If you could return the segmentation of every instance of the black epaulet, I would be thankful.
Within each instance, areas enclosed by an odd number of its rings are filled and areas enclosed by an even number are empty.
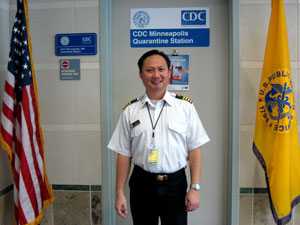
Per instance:
[[[187,101],[188,102],[192,104],[192,99],[186,96],[176,94],[175,97],[176,98]]]
[[[130,105],[140,100],[138,99],[140,98],[136,98],[132,100],[126,104],[123,108],[124,111],[129,105]]]

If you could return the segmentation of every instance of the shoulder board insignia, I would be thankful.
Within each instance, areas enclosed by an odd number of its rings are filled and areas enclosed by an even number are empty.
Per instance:
[[[138,101],[139,99],[140,98],[136,98],[132,100],[126,104],[123,108],[124,111],[129,105],[130,105]]]
[[[186,96],[176,94],[175,98],[176,98],[187,101],[190,103],[192,103],[192,102],[191,98],[190,98]]]

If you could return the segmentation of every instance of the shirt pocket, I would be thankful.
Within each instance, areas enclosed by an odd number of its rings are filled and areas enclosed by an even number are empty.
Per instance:
[[[134,138],[140,136],[144,131],[145,133],[145,129],[142,123],[139,123],[138,125],[132,128],[131,129],[131,133],[130,131],[131,138]]]
[[[169,125],[168,125],[171,137],[175,138],[180,137],[184,138],[185,139],[187,135],[187,124],[185,122],[181,121],[179,122],[169,122]]]

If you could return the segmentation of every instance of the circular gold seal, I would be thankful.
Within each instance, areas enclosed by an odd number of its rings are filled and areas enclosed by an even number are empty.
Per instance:
[[[291,127],[291,123],[294,117],[295,109],[294,99],[293,92],[293,87],[289,71],[280,70],[273,73],[267,77],[262,82],[259,92],[258,104],[259,116],[263,119],[267,126],[275,132],[280,132],[280,133],[289,131]]]

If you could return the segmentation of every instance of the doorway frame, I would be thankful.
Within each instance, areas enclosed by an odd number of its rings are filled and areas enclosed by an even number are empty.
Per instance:
[[[100,24],[100,51],[99,56],[100,60],[100,90],[101,146],[101,159],[102,163],[101,170],[102,180],[101,184],[102,210],[102,225],[116,225],[116,214],[114,209],[115,187],[115,160],[112,151],[108,150],[107,145],[113,130],[112,125],[112,118],[111,114],[112,110],[112,56],[112,0],[99,0]],[[240,194],[239,179],[239,45],[239,16],[240,0],[228,0],[229,48],[229,94],[228,132],[229,136],[228,145],[227,168],[228,184],[227,183],[226,225],[239,225],[239,198]]]

